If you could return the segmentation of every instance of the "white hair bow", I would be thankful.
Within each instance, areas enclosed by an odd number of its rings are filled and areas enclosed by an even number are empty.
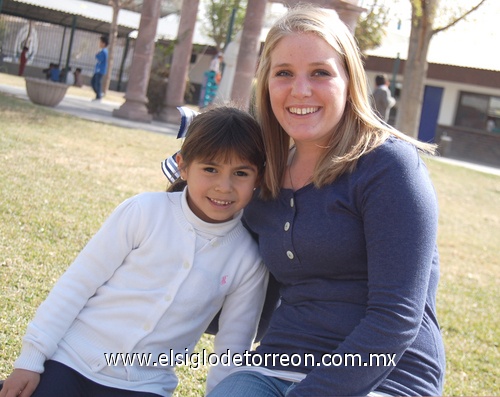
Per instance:
[[[188,128],[192,121],[199,113],[190,108],[186,107],[177,107],[177,108],[181,114],[181,121],[179,131],[177,135],[177,139],[184,138],[187,136]],[[167,158],[163,161],[161,166],[163,172],[167,178],[173,184],[180,176],[178,165],[176,161],[176,157],[179,151]]]

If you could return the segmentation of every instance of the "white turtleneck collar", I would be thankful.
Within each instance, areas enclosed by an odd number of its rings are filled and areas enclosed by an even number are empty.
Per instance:
[[[206,240],[212,240],[213,238],[222,237],[226,235],[239,224],[243,213],[243,209],[234,215],[233,219],[219,223],[211,223],[203,221],[197,216],[193,212],[190,208],[187,201],[187,192],[188,188],[187,187],[182,191],[181,202],[181,208],[187,220],[194,228],[198,236]]]

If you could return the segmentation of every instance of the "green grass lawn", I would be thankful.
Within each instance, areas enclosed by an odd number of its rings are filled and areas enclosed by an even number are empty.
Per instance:
[[[21,339],[28,322],[57,279],[114,208],[127,197],[145,191],[160,191],[165,189],[166,181],[160,169],[160,162],[179,147],[179,142],[170,136],[100,124],[82,120],[0,94],[0,291],[0,378],[5,378],[10,372],[21,345]],[[440,205],[439,242],[441,257],[441,280],[438,299],[438,309],[447,351],[447,379],[444,395],[452,396],[475,395],[500,395],[499,371],[500,313],[500,177],[453,166],[430,159],[427,162],[438,194]],[[202,396],[206,371],[180,368],[180,384],[176,396]],[[211,338],[205,336],[198,347],[210,349]]]

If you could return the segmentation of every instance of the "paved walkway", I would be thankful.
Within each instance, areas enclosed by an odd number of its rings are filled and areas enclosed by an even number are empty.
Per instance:
[[[500,176],[500,168],[497,168],[489,166],[471,163],[444,157],[435,156],[433,159],[439,161],[450,164],[464,167],[475,170],[480,172],[492,174]]]
[[[104,123],[116,125],[121,127],[130,128],[172,135],[177,135],[179,126],[174,124],[156,121],[150,123],[140,122],[117,118],[112,116],[113,109],[119,108],[120,104],[104,100],[100,102],[92,102],[89,98],[76,96],[67,94],[59,105],[53,108],[54,110],[74,115],[81,118]],[[491,167],[442,157],[434,157],[436,160],[459,166],[466,167],[478,171],[498,175],[500,176],[500,168]],[[10,94],[22,99],[28,100],[26,88],[0,84],[0,91],[6,93]]]
[[[156,121],[150,123],[133,121],[112,116],[112,111],[120,107],[119,103],[108,101],[104,99],[100,102],[93,102],[89,98],[67,94],[58,106],[51,108],[51,109],[85,119],[123,127],[137,129],[159,133],[177,135],[179,126],[174,124]],[[14,96],[21,99],[29,100],[25,87],[20,87],[0,84],[0,91]]]

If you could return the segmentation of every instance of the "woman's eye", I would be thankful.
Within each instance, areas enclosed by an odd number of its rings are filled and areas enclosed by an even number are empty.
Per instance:
[[[283,70],[279,70],[281,71],[277,71],[275,74],[276,77],[286,77],[291,76],[291,73],[289,71]]]
[[[318,70],[314,72],[313,75],[318,76],[330,76],[331,74],[331,73],[325,70]]]

